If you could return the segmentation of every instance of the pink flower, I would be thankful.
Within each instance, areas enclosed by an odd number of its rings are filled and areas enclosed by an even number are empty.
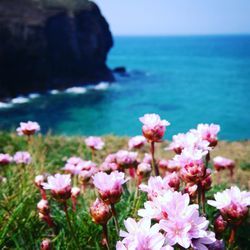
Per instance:
[[[216,146],[218,141],[217,134],[218,134],[220,130],[220,126],[215,124],[200,124],[197,126],[197,130],[200,135],[201,135],[202,139],[207,140],[210,144],[211,148],[212,147]]]
[[[20,152],[16,152],[14,156],[14,160],[16,163],[17,164],[23,164],[27,165],[31,163],[32,159],[30,153],[28,152],[18,151]]]
[[[83,160],[82,158],[73,156],[74,157],[70,157],[67,161],[67,163],[72,165],[76,166],[84,161]]]
[[[48,214],[49,212],[49,205],[47,200],[43,199],[39,201],[37,205],[37,208],[40,213],[44,214]]]
[[[206,140],[205,141],[197,131],[197,130],[192,129],[194,130],[190,130],[188,133],[184,134],[178,134],[174,136],[173,137],[173,141],[167,149],[171,149],[174,150],[175,153],[180,154],[181,154],[183,149],[193,150],[194,149],[200,150],[204,152],[204,154],[206,154],[212,149],[209,146],[210,143]]]
[[[93,182],[99,193],[103,201],[108,204],[113,204],[118,202],[122,193],[122,186],[127,180],[124,179],[125,177],[124,173],[116,171],[112,172],[110,173],[112,174],[108,174],[101,172],[98,173],[93,176]]]
[[[138,153],[136,152],[130,152],[125,150],[121,150],[116,153],[116,161],[119,166],[121,169],[126,168],[135,167],[137,164],[137,157]]]
[[[144,116],[139,118],[139,119],[143,124],[142,130],[143,134],[147,140],[153,142],[157,142],[161,141],[164,135],[166,128],[166,126],[169,126],[170,124],[169,122],[165,120],[161,120],[160,116],[156,114],[145,114]]]
[[[227,226],[227,222],[225,221],[221,215],[220,215],[215,219],[214,224],[214,229],[215,233],[220,235],[222,233],[226,230]]]
[[[186,221],[184,221],[181,219],[177,219],[173,221],[161,220],[160,223],[161,228],[166,232],[166,236],[169,244],[172,246],[176,244],[178,244],[183,247],[188,249],[191,244],[191,240],[188,233],[191,228],[191,224]]]
[[[159,176],[153,177],[151,176],[148,181],[148,185],[145,184],[141,184],[139,187],[141,190],[148,193],[148,198],[151,200],[159,195],[164,195],[164,193],[168,190],[172,188],[169,185],[169,181],[170,181],[169,177],[164,177],[163,179]]]
[[[43,188],[46,189],[50,189],[53,196],[56,199],[63,202],[71,196],[71,179],[70,175],[66,175],[56,174],[53,176],[49,176],[47,179],[47,183],[42,183]]]
[[[142,162],[143,163],[140,163],[137,167],[137,175],[146,175],[150,173],[152,169],[150,164]]]
[[[89,182],[90,178],[99,171],[98,170],[96,167],[93,167],[87,170],[84,170],[84,169],[79,172],[78,171],[80,182],[84,184],[85,183]]]
[[[233,169],[235,166],[235,162],[233,160],[219,156],[218,156],[214,158],[213,161],[215,169],[218,171],[225,169]]]
[[[101,138],[99,137],[89,136],[91,137],[86,138],[85,141],[86,145],[90,148],[94,150],[101,150],[104,146],[105,144]]]
[[[29,121],[27,122],[22,122],[20,123],[20,127],[18,127],[16,131],[17,131],[18,135],[27,135],[29,136],[34,134],[39,131],[40,131],[40,125],[36,122]]]
[[[138,149],[145,145],[146,141],[145,137],[141,136],[137,136],[133,137],[129,140],[128,145],[128,146],[130,150],[133,149]]]
[[[94,223],[103,225],[107,224],[108,220],[111,218],[112,214],[110,209],[109,206],[102,201],[98,199],[97,198],[90,208],[90,212],[92,219]]]
[[[142,161],[142,162],[150,164],[152,163],[152,155],[147,153],[145,153],[144,156],[143,160]]]
[[[225,220],[230,223],[238,225],[239,224],[244,220],[248,213],[248,207],[250,204],[250,192],[242,191],[241,192],[238,187],[234,186],[229,189],[224,190],[223,192],[219,192],[214,195],[216,201],[212,200],[208,200],[208,204],[215,207],[220,210],[220,212]]]
[[[0,153],[0,165],[7,165],[12,162],[13,158],[8,154],[6,154]]]
[[[62,169],[74,175],[78,175],[79,174],[83,171],[87,171],[92,170],[97,168],[97,166],[94,162],[90,161],[78,160],[80,161],[75,161],[75,164],[67,163],[66,164]]]
[[[151,220],[147,218],[145,218],[141,219],[138,223],[133,219],[129,218],[123,222],[127,231],[120,231],[120,235],[123,239],[122,241],[117,243],[117,245],[116,249],[139,250],[147,249],[154,250],[161,250],[164,244],[164,237],[159,231],[160,229],[158,224],[156,224],[151,227]]]
[[[118,165],[116,161],[116,154],[109,154],[105,159],[103,163],[101,164],[99,169],[104,172],[109,173],[118,169]]]
[[[205,166],[202,159],[204,153],[202,150],[192,149],[184,149],[180,155],[175,156],[174,160],[178,160],[179,161],[182,168],[181,167],[180,175],[184,182],[197,183],[204,179],[205,171]]]

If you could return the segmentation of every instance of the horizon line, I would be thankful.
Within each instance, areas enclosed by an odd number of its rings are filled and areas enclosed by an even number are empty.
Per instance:
[[[200,36],[235,36],[250,36],[250,32],[248,33],[213,33],[201,34],[197,33],[189,34],[169,34],[165,33],[167,34],[111,34],[115,37],[177,37],[175,36],[183,37]]]

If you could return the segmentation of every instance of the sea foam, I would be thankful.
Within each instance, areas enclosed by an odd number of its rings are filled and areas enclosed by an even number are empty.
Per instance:
[[[11,100],[11,103],[16,104],[20,104],[29,102],[29,98],[21,96],[14,98]]]
[[[66,93],[75,94],[83,94],[87,92],[87,89],[84,87],[71,87],[73,88],[69,88],[65,90]]]
[[[102,82],[98,84],[93,87],[94,90],[104,90],[108,89],[109,85],[110,84],[106,82]]]

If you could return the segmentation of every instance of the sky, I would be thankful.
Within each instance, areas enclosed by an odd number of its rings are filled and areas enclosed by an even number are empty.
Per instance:
[[[114,35],[191,35],[198,34],[202,35],[211,34],[243,34],[250,33],[250,0],[93,0],[97,3],[110,26],[111,30]]]

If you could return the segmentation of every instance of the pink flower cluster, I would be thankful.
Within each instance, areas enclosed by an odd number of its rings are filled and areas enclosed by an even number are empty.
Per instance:
[[[223,192],[219,192],[214,195],[215,200],[208,200],[208,204],[219,209],[220,212],[224,220],[226,220],[229,224],[238,225],[242,223],[242,222],[246,217],[248,213],[248,206],[250,206],[250,192],[242,191],[236,186],[234,186],[229,189],[224,190]]]
[[[114,171],[109,174],[103,172],[99,172],[95,174],[92,178],[93,179],[93,183],[98,190],[100,196],[103,201],[108,204],[114,204],[118,202],[122,193],[122,185],[127,181],[125,178],[125,174],[122,172]]]
[[[23,151],[18,151],[20,152],[16,152],[13,158],[16,163],[16,164],[20,164],[27,165],[31,163],[32,159],[32,158],[29,152]]]
[[[102,148],[106,145],[105,144],[101,138],[99,137],[89,136],[91,137],[86,138],[85,141],[86,145],[90,148],[94,150],[99,150],[104,149]]]
[[[146,141],[145,137],[143,136],[139,136],[141,135],[130,138],[128,142],[128,146],[130,150],[133,149],[139,149],[145,145]]]
[[[182,194],[179,192],[169,189],[159,194],[148,201],[144,203],[144,209],[140,209],[138,213],[141,217],[154,220],[158,223],[159,229],[163,230],[164,242],[168,245],[173,247],[177,245],[177,244],[186,249],[192,247],[195,249],[207,249],[206,246],[215,242],[215,236],[213,232],[208,231],[208,227],[209,221],[204,217],[199,215],[198,204],[190,205],[190,198],[188,194]],[[203,246],[203,248],[198,248],[199,244]]]
[[[7,165],[11,163],[13,159],[13,157],[8,154],[6,154],[0,153],[0,165]]]
[[[170,123],[169,122],[165,120],[161,120],[160,116],[157,114],[145,114],[144,116],[139,118],[139,119],[143,124],[142,131],[145,138],[150,142],[157,142],[161,141],[163,137],[166,130],[166,127],[170,125]]]
[[[218,156],[213,159],[214,166],[217,171],[220,171],[226,169],[230,169],[228,170],[235,168],[235,162],[233,160],[220,156]]]
[[[18,135],[23,136],[21,135],[25,135],[29,136],[34,134],[39,131],[40,131],[40,125],[36,122],[29,121],[27,122],[22,122],[20,123],[20,127],[18,127],[16,131],[17,131]]]

